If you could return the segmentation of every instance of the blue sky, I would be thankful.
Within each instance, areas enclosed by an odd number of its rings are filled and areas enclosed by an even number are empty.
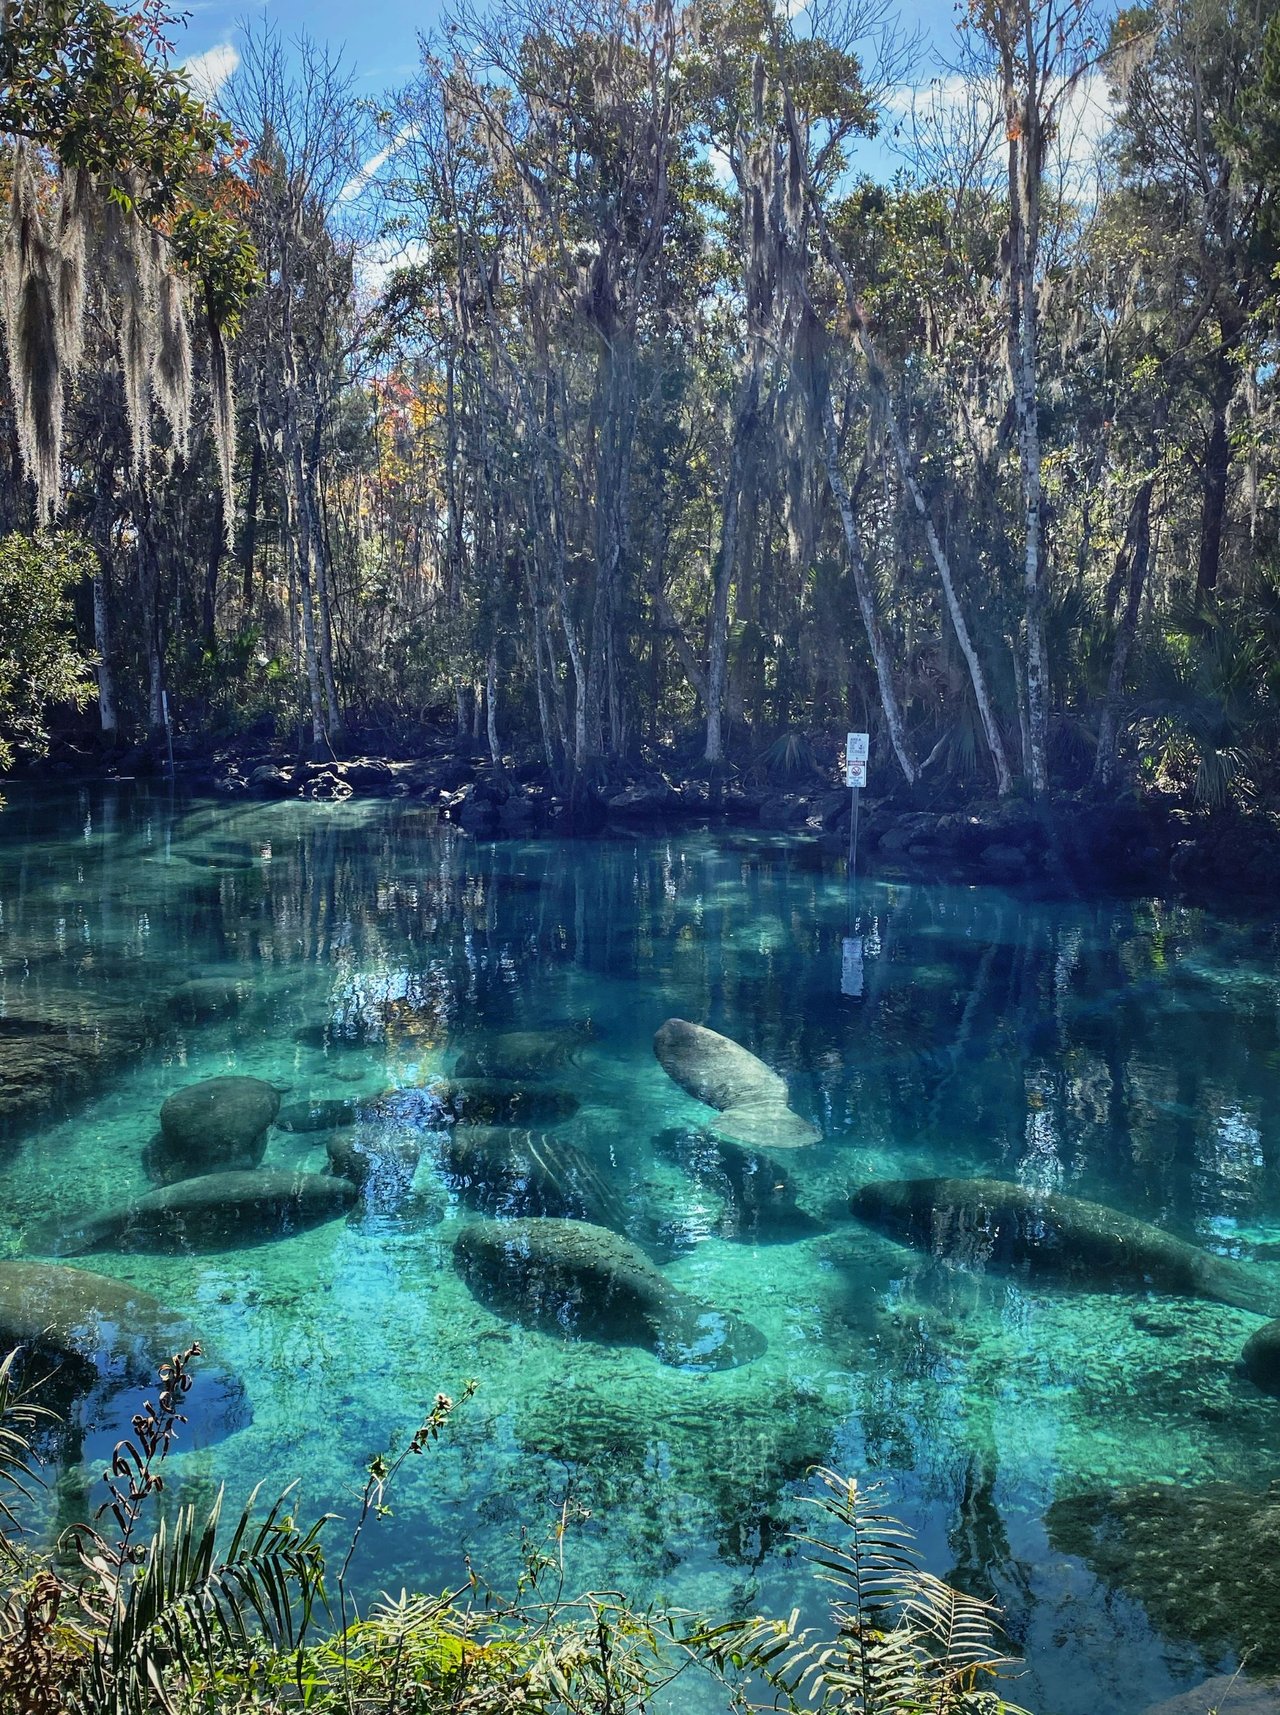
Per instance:
[[[206,62],[213,71],[231,63],[227,49],[233,48],[247,17],[267,17],[286,39],[304,32],[336,49],[340,46],[364,93],[373,95],[408,80],[417,65],[417,36],[440,16],[441,5],[412,0],[267,0],[264,6],[248,9],[242,0],[195,0],[177,44],[178,58],[209,56]],[[901,7],[901,20],[907,28],[921,27],[927,39],[945,52],[954,32],[955,5],[952,0],[924,0],[922,5]],[[923,83],[936,68],[926,51],[918,76]]]

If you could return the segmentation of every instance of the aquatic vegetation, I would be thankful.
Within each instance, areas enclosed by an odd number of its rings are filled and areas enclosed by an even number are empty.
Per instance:
[[[1157,1626],[1171,1638],[1191,1639],[1211,1662],[1229,1652],[1247,1661],[1249,1673],[1268,1674],[1280,1670],[1280,1583],[1259,1570],[1273,1566],[1280,1529],[1280,1484],[1264,1488],[1219,1483],[1194,1486],[1152,1483],[1115,1491],[1065,1496],[1055,1501],[1046,1515],[1051,1541],[1060,1552],[1078,1555],[1108,1584],[1138,1597]]]

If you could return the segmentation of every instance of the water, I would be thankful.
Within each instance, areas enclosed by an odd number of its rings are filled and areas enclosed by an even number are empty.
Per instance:
[[[929,1566],[1001,1601],[1028,1668],[1016,1698],[1044,1715],[1144,1707],[1233,1663],[1237,1635],[1161,1602],[1150,1578],[1100,1577],[1071,1513],[1155,1480],[1210,1497],[1263,1489],[1279,1468],[1280,1410],[1234,1372],[1257,1315],[1212,1302],[945,1269],[847,1218],[848,1190],[874,1177],[984,1174],[1106,1202],[1242,1262],[1266,1291],[1280,1294],[1280,962],[1275,929],[1155,901],[1051,904],[998,890],[862,883],[853,906],[840,874],[815,855],[757,837],[696,832],[587,842],[474,843],[407,805],[170,804],[140,789],[16,798],[0,824],[0,1026],[34,1015],[73,1022],[93,1051],[0,1151],[0,1255],[18,1255],[39,1223],[70,1224],[150,1189],[142,1161],[163,1099],[185,1083],[241,1072],[286,1085],[285,1103],[357,1097],[429,1083],[502,1032],[554,1030],[566,1056],[546,1077],[581,1100],[576,1115],[545,1130],[579,1147],[670,1282],[765,1335],[766,1354],[735,1369],[673,1368],[642,1348],[568,1339],[517,1324],[476,1300],[453,1267],[452,1238],[469,1215],[438,1172],[442,1139],[429,1137],[408,1198],[369,1196],[352,1216],[270,1243],[185,1257],[105,1251],[79,1260],[187,1313],[220,1360],[244,1379],[254,1417],[240,1432],[174,1456],[170,1498],[300,1480],[303,1511],[350,1514],[369,1457],[406,1441],[438,1392],[479,1387],[443,1441],[398,1477],[390,1517],[367,1530],[356,1569],[361,1590],[440,1587],[458,1579],[465,1554],[499,1587],[519,1570],[522,1527],[537,1540],[567,1512],[567,1585],[602,1585],[718,1612],[821,1606],[788,1533],[803,1521],[814,1463],[883,1478],[895,1511],[918,1527]],[[726,1207],[725,1184],[690,1141],[708,1115],[657,1066],[652,1032],[673,1013],[731,1034],[788,1078],[793,1108],[822,1129],[820,1145],[779,1157],[807,1225]],[[325,1134],[271,1132],[264,1166],[324,1168]],[[842,943],[851,929],[863,936],[862,994],[841,995]],[[88,1468],[63,1473],[50,1505],[64,1519],[82,1505]]]

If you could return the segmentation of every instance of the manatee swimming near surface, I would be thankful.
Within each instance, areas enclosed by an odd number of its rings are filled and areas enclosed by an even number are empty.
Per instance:
[[[160,1134],[149,1151],[148,1167],[153,1177],[163,1182],[225,1169],[257,1168],[265,1153],[267,1132],[280,1108],[280,1094],[271,1084],[250,1076],[219,1076],[184,1087],[169,1096],[160,1109]]]
[[[133,1202],[73,1226],[40,1230],[28,1240],[30,1250],[49,1255],[66,1256],[106,1250],[178,1253],[239,1247],[279,1239],[342,1215],[356,1202],[356,1188],[346,1180],[315,1173],[265,1169],[219,1173],[184,1179],[141,1196]]]
[[[1171,1294],[1203,1297],[1268,1316],[1280,1311],[1280,1295],[1239,1262],[1215,1256],[1155,1226],[1105,1206],[1061,1193],[1043,1194],[1011,1182],[988,1179],[925,1178],[867,1184],[852,1195],[852,1214],[892,1237],[947,1260],[979,1268],[994,1266],[1022,1270],[1031,1275],[1072,1280],[1097,1288],[1147,1286]]]
[[[618,1234],[586,1222],[547,1218],[531,1218],[511,1221],[479,1221],[463,1227],[454,1244],[454,1259],[460,1273],[478,1300],[514,1320],[547,1332],[573,1334],[598,1342],[641,1346],[672,1367],[708,1370],[733,1368],[760,1356],[767,1347],[763,1336],[751,1325],[702,1304],[675,1287],[635,1245]]]
[[[790,1108],[785,1080],[741,1045],[707,1027],[672,1017],[661,1025],[654,1037],[654,1053],[665,1071],[686,1093],[720,1111],[718,1120],[707,1122],[716,1135],[748,1147],[792,1149],[818,1142],[819,1131]]]
[[[704,1131],[677,1127],[662,1132],[653,1140],[656,1153],[679,1164],[692,1179],[720,1196],[726,1209],[718,1230],[723,1238],[741,1238],[760,1243],[797,1241],[827,1231],[826,1223],[796,1205],[794,1188],[785,1169],[761,1150],[746,1147]]]
[[[521,1128],[472,1125],[458,1125],[440,1136],[439,1165],[448,1185],[464,1203],[480,1213],[493,1216],[551,1216],[581,1219],[616,1229],[625,1227],[626,1205],[583,1151],[563,1139]]]
[[[80,1268],[46,1261],[0,1261],[0,1353],[20,1347],[23,1378],[37,1380],[55,1370],[49,1390],[40,1397],[64,1416],[68,1443],[97,1439],[105,1452],[130,1428],[131,1417],[141,1404],[139,1391],[155,1383],[160,1365],[191,1346],[198,1335],[188,1322],[139,1288]],[[242,1384],[223,1369],[211,1354],[197,1360],[198,1381],[183,1406],[190,1423],[181,1430],[182,1445],[198,1447],[245,1426],[252,1419]]]
[[[460,1123],[495,1125],[525,1125],[551,1122],[571,1117],[580,1107],[579,1099],[569,1091],[542,1085],[527,1086],[518,1082],[494,1078],[453,1078],[431,1085],[430,1092],[442,1105],[445,1112]]]

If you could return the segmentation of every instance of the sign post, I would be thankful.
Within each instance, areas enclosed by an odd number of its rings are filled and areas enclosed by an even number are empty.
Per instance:
[[[851,876],[856,873],[856,854],[859,812],[860,791],[866,784],[869,753],[869,734],[852,732],[847,735],[846,752],[846,783],[851,790],[851,811],[848,868]]]

